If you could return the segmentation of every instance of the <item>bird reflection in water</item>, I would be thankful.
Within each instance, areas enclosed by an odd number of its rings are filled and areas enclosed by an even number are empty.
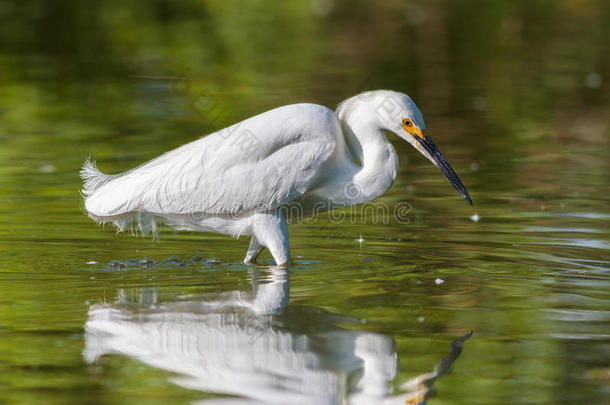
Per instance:
[[[338,328],[337,324],[357,321],[350,317],[329,313],[317,308],[297,305],[286,306],[289,294],[289,276],[285,268],[273,268],[267,275],[258,270],[251,270],[252,294],[239,291],[185,297],[177,302],[157,303],[155,293],[139,300],[152,301],[151,305],[127,304],[123,292],[116,304],[96,304],[91,307],[86,325],[84,358],[92,364],[103,355],[113,353],[129,356],[153,367],[177,374],[171,381],[185,388],[231,396],[222,399],[221,404],[425,404],[433,381],[446,373],[461,351],[462,344],[471,334],[466,334],[454,342],[448,355],[439,362],[432,372],[421,375],[401,385],[401,393],[393,393],[392,382],[398,373],[398,357],[393,340],[381,334]],[[217,400],[204,400],[197,403],[209,405]]]

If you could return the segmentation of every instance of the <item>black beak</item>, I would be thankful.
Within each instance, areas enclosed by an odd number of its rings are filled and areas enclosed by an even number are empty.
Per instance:
[[[450,165],[432,141],[430,137],[426,136],[423,139],[418,136],[415,137],[430,156],[433,163],[447,178],[464,199],[471,205],[473,205],[472,201],[466,189],[459,178]]]

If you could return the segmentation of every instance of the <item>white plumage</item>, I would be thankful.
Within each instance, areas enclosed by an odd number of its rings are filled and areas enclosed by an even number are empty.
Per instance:
[[[279,265],[290,260],[287,226],[296,211],[299,216],[372,200],[385,192],[395,179],[398,163],[396,154],[383,131],[394,132],[411,143],[441,169],[464,196],[465,190],[453,172],[445,173],[444,167],[448,166],[438,151],[426,146],[425,127],[421,114],[411,99],[404,94],[383,90],[360,94],[343,102],[335,112],[323,106],[312,104],[289,105],[268,111],[173,150],[136,168],[117,175],[102,174],[90,160],[86,161],[81,171],[84,184],[85,207],[90,217],[99,222],[112,222],[121,230],[135,219],[144,234],[151,229],[156,236],[155,217],[163,218],[166,223],[178,229],[218,232],[235,236],[251,234],[252,240],[245,261],[251,263],[265,246]]]

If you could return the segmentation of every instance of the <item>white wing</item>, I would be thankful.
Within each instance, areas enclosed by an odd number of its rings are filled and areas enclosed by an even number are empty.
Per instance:
[[[137,168],[116,176],[108,176],[101,173],[93,166],[85,166],[81,174],[86,181],[83,192],[86,196],[85,207],[93,217],[99,220],[109,219],[139,212],[157,215],[202,213],[224,215],[232,215],[256,211],[269,210],[291,201],[316,187],[317,183],[323,179],[321,167],[334,151],[337,139],[342,134],[335,112],[322,106],[311,104],[297,104],[271,110],[171,151]]]

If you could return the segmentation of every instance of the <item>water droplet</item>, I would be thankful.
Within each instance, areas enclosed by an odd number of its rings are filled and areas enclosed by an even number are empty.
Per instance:
[[[475,97],[473,100],[472,105],[474,110],[479,111],[485,111],[487,107],[487,101],[482,97]]]
[[[40,171],[43,173],[54,173],[56,170],[55,166],[54,166],[50,164],[47,164],[40,167]]]
[[[602,79],[600,74],[595,72],[588,73],[585,79],[585,83],[587,87],[595,89],[600,88],[602,84]]]
[[[334,1],[332,0],[313,0],[312,5],[312,9],[315,14],[322,17],[327,15],[331,12],[334,7]]]
[[[426,11],[421,7],[417,5],[413,4],[407,4],[405,11],[405,15],[407,23],[412,26],[418,26],[422,24],[427,18]]]
[[[127,267],[127,264],[123,262],[114,260],[110,262],[109,261],[108,267],[111,269],[118,270],[123,269]]]

